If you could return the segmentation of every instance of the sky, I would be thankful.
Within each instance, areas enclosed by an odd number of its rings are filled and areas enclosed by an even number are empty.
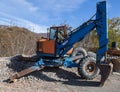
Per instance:
[[[78,27],[81,24],[86,21],[94,15],[96,11],[96,3],[103,0],[0,0],[0,25],[8,25],[24,27],[28,29],[37,33],[42,33],[47,32],[47,28],[54,25],[62,25],[66,24],[71,26],[74,28]],[[120,17],[120,0],[106,0],[107,2],[108,14],[108,18],[119,17]]]

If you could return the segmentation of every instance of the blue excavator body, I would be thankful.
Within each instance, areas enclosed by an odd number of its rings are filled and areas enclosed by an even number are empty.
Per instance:
[[[78,71],[82,67],[86,65],[82,65],[82,63],[76,63],[75,61],[79,60],[80,61],[82,60],[83,64],[85,64],[85,62],[88,62],[95,59],[90,59],[89,61],[89,57],[86,55],[81,59],[79,56],[66,55],[68,51],[69,51],[73,48],[76,43],[81,41],[88,34],[95,29],[97,33],[99,42],[99,49],[98,49],[96,54],[96,58],[95,62],[89,63],[85,66],[88,67],[89,72],[90,72],[87,77],[89,77],[88,79],[92,78],[91,76],[96,75],[94,74],[90,76],[88,76],[95,71],[96,67],[97,67],[100,69],[101,77],[101,84],[103,85],[109,74],[110,72],[111,67],[108,65],[106,61],[107,61],[105,57],[106,57],[106,52],[108,48],[108,31],[107,14],[107,10],[106,1],[101,1],[103,2],[98,2],[96,8],[97,6],[97,9],[95,15],[86,22],[81,25],[68,33],[64,30],[67,30],[66,26],[51,27],[50,30],[48,37],[48,38],[43,39],[39,40],[37,48],[37,54],[40,58],[39,61],[35,62],[35,65],[16,74],[10,77],[10,81],[14,81],[13,80],[31,72],[38,70],[39,70],[44,67],[57,67],[62,66],[70,68],[73,67],[78,67]],[[81,74],[84,75],[84,73]],[[80,72],[82,71],[81,69]],[[93,71],[92,69],[93,67]],[[105,77],[106,75],[107,77]],[[84,54],[84,51],[83,52]],[[85,61],[86,60],[88,61]],[[94,63],[96,64],[93,64]]]

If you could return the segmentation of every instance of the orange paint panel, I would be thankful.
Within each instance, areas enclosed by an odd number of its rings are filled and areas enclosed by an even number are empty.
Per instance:
[[[48,40],[44,41],[40,41],[39,43],[40,43],[39,47],[39,51],[42,51],[42,53],[49,54],[55,54],[55,41],[53,40]]]

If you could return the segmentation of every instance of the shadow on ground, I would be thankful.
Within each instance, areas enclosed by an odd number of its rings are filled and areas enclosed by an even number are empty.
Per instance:
[[[97,87],[99,86],[99,82],[89,81],[85,80],[81,78],[76,74],[74,72],[65,70],[61,68],[51,68],[47,67],[39,71],[36,71],[32,73],[26,75],[23,77],[26,77],[30,75],[36,77],[38,79],[45,80],[43,81],[56,82],[62,82],[60,83],[74,86],[85,86],[83,87],[87,86],[92,87]],[[20,60],[19,61],[19,56],[14,56],[16,57],[11,58],[11,64],[10,62],[7,66],[15,72],[20,72],[22,70],[34,65],[34,62],[27,62]],[[51,72],[55,73],[55,75],[59,78],[55,79],[50,77],[49,74],[46,73],[48,73]],[[64,80],[61,80],[62,79]]]

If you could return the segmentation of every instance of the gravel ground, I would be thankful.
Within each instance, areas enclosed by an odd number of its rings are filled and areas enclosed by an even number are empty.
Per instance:
[[[17,82],[9,84],[9,83],[4,82],[4,80],[8,79],[10,75],[14,74],[14,73],[26,68],[32,65],[33,65],[33,63],[23,62],[25,61],[20,62],[14,61],[13,58],[7,57],[1,57],[0,60],[0,92],[120,92],[120,75],[115,73],[115,74],[110,75],[108,79],[103,87],[98,87],[98,82],[100,78],[100,76],[99,76],[95,79],[91,81],[87,81],[80,78],[81,77],[77,74],[77,70],[76,68],[72,68],[68,69],[62,67],[60,68],[46,68],[40,71],[29,74],[17,80]]]

